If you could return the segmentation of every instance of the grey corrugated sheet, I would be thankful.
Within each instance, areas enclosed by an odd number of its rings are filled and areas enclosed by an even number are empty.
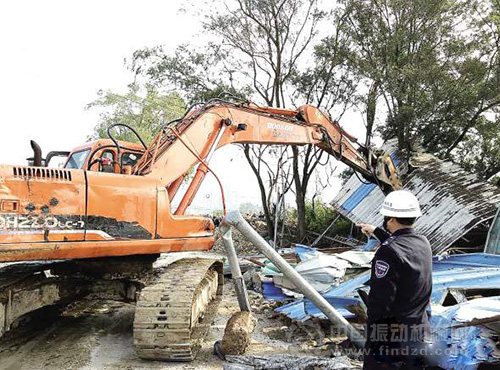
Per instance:
[[[428,238],[435,254],[443,253],[456,241],[480,223],[493,218],[500,200],[500,190],[490,184],[480,181],[473,175],[467,173],[458,166],[448,162],[444,162],[428,154],[424,154],[412,159],[411,164],[417,168],[412,171],[410,175],[403,179],[405,184],[404,188],[415,194],[419,200],[422,208],[423,216],[417,220],[416,229]],[[366,194],[367,185],[360,182],[354,174],[347,182],[332,202],[333,206],[343,215],[355,223],[363,222],[378,225],[382,224],[382,217],[378,212],[383,201],[384,196],[379,188],[375,188]],[[358,195],[363,195],[358,199]]]
[[[497,212],[496,216],[489,231],[485,249],[485,253],[500,254],[500,207]]]

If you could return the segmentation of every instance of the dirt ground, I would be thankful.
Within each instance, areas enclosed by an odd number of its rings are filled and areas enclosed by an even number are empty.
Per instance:
[[[79,369],[83,370],[102,369],[221,369],[224,363],[213,354],[213,345],[216,340],[222,339],[226,322],[232,314],[239,310],[231,281],[225,283],[223,299],[219,307],[219,314],[214,322],[199,354],[193,363],[170,363],[139,360],[136,356],[133,345],[132,328],[135,305],[111,301],[99,301],[91,303],[84,314],[79,317],[70,317],[51,315],[47,312],[37,318],[32,318],[32,322],[14,330],[0,340],[0,370],[23,370],[46,369],[56,370]],[[261,304],[256,293],[251,293],[253,300],[260,309],[256,314],[258,321],[253,340],[248,353],[263,355],[267,354],[288,353],[297,349],[295,344],[287,342],[283,322],[275,317],[271,309]],[[37,328],[32,327],[34,322],[39,324]]]
[[[219,306],[218,313],[195,361],[188,363],[174,363],[140,360],[135,353],[132,330],[135,308],[134,304],[108,300],[109,294],[100,295],[73,303],[62,312],[51,307],[30,315],[17,328],[13,329],[0,338],[0,370],[36,370],[40,369],[63,370],[126,369],[221,369],[225,363],[212,353],[214,342],[222,339],[227,321],[239,309],[232,279],[225,278],[223,298]],[[252,341],[245,354],[263,356],[280,354],[330,357],[336,341],[343,341],[342,337],[330,340],[336,336],[332,332],[326,340],[322,330],[318,330],[314,325],[304,325],[300,323],[293,323],[273,311],[275,303],[264,301],[260,293],[249,290],[249,296],[257,322]],[[178,259],[186,257],[207,257],[204,253],[191,252],[162,255],[154,264],[155,268],[167,266]],[[354,368],[360,368],[359,363],[353,360]],[[243,244],[238,243],[238,248]]]

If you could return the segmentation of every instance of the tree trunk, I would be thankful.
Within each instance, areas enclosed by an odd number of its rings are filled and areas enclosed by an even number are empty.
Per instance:
[[[451,153],[462,141],[465,137],[468,132],[475,124],[478,116],[474,116],[465,126],[460,134],[450,147],[447,150],[444,156],[445,160],[451,157]]]
[[[299,242],[305,238],[306,234],[306,216],[305,193],[300,176],[299,169],[299,151],[297,147],[293,145],[292,149],[293,155],[293,176],[294,180],[297,210],[298,234],[298,238]]]
[[[366,117],[367,127],[366,138],[365,143],[368,148],[371,143],[371,137],[373,130],[375,120],[376,110],[377,99],[378,89],[378,83],[374,82],[370,88],[368,95],[366,106]]]
[[[261,197],[261,201],[269,235],[269,238],[274,239],[274,221],[272,215],[268,206],[267,198],[267,194],[265,185],[260,173],[253,162],[250,156],[250,149],[249,144],[244,144],[244,152],[245,156],[257,179]]]

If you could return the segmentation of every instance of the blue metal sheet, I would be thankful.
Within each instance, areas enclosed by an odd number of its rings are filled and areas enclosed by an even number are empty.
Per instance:
[[[480,224],[494,217],[500,200],[500,190],[496,187],[478,179],[452,163],[442,161],[430,155],[424,154],[415,156],[412,160],[413,169],[411,173],[406,173],[406,161],[397,161],[397,156],[394,152],[390,155],[397,164],[398,170],[401,174],[406,174],[404,188],[415,194],[421,205],[423,215],[417,221],[415,225],[416,229],[428,238],[432,247],[434,254],[439,254],[445,251],[459,239]],[[380,189],[376,188],[366,193],[367,186],[354,175],[345,184],[331,203],[338,212],[355,223],[362,222],[380,226],[384,218],[378,213],[385,196]],[[389,145],[395,146],[395,142]]]
[[[459,370],[474,369],[481,363],[499,363],[500,352],[495,343],[491,338],[498,335],[488,328],[481,326],[460,327],[464,322],[457,320],[458,311],[469,306],[474,307],[475,310],[481,310],[481,307],[485,302],[498,301],[496,310],[491,308],[496,304],[489,304],[485,310],[489,317],[494,317],[500,314],[500,297],[490,297],[488,298],[482,298],[462,303],[449,308],[440,313],[434,313],[430,318],[433,342],[440,348],[445,349],[445,355],[435,357],[440,367],[444,369],[455,369]]]
[[[376,185],[372,183],[362,183],[354,192],[341,206],[343,208],[348,212],[350,212],[367,196],[376,188]]]
[[[474,269],[461,268],[453,270],[445,270],[433,273],[433,290],[437,291],[445,289],[456,289],[460,290],[477,289],[496,289],[500,290],[500,268],[488,268]]]
[[[277,308],[274,311],[282,313],[292,320],[305,321],[313,317],[324,319],[327,319],[325,315],[311,302],[307,299],[302,299]],[[335,307],[342,316],[347,319],[352,319],[356,317],[356,315],[348,309],[348,306],[355,306],[359,305],[359,301],[355,299],[337,298],[334,301]]]
[[[367,243],[363,245],[361,245],[355,248],[357,250],[367,251],[371,251],[381,244],[379,240],[375,238],[368,238]]]
[[[346,297],[353,296],[356,290],[365,284],[370,280],[370,276],[371,272],[367,271],[349,280],[335,287],[334,287],[323,295],[325,298],[330,297]]]
[[[431,301],[437,303],[442,303],[444,300],[450,289],[465,290],[487,290],[500,291],[500,268],[472,268],[468,268],[446,269],[433,272],[433,284]]]
[[[282,306],[275,309],[275,312],[279,312],[285,314],[289,318],[293,320],[303,321],[308,320],[311,316],[307,314],[306,315],[304,302],[302,299]]]
[[[296,243],[294,250],[300,262],[302,262],[310,259],[318,255],[319,252],[314,248],[305,245],[297,244]]]
[[[392,160],[394,165],[396,168],[401,167],[401,166],[404,162],[398,157],[397,152],[396,150],[395,150],[391,152],[390,156]]]
[[[457,320],[458,309],[468,305],[481,310],[481,300],[498,300],[498,314],[489,305],[488,309],[491,315],[500,314],[500,296],[473,300],[453,306],[440,313],[433,312],[430,318],[431,326],[435,335],[439,334],[440,348],[448,350],[444,354],[436,358],[440,367],[444,369],[454,369],[461,370],[476,369],[479,363],[498,363],[500,352],[495,343],[491,338],[498,334],[483,326],[453,327],[463,323]],[[500,289],[500,256],[478,253],[466,255],[456,255],[441,259],[435,258],[433,264],[433,300],[441,301],[449,289]],[[323,295],[347,319],[356,316],[347,308],[359,305],[359,298],[345,298],[354,296],[356,290],[368,282],[370,278],[370,270],[335,287]],[[312,316],[327,319],[308,299],[302,299],[274,310],[282,313],[295,320],[306,321]]]
[[[357,298],[331,297],[325,297],[330,304],[346,319],[355,318],[356,316],[355,312],[357,312],[360,308],[361,300]],[[306,314],[326,319],[327,317],[308,299],[304,297],[304,305]]]
[[[282,301],[288,299],[290,299],[290,297],[286,296],[281,288],[275,286],[273,282],[262,282],[261,285],[264,298],[268,300]]]
[[[488,289],[493,290],[500,289],[500,256],[481,253],[473,253],[475,254],[454,255],[447,258],[438,259],[436,256],[433,262],[433,294],[431,298],[433,302],[441,302],[449,289],[467,290],[468,289]],[[365,272],[337,286],[332,287],[328,292],[322,294],[327,300],[346,297],[357,297],[356,290],[369,282],[371,271],[365,271]]]
[[[500,268],[500,255],[491,254],[483,253],[471,253],[469,254],[460,254],[442,257],[434,257],[433,262],[433,271],[438,271],[454,269],[461,268],[476,268],[487,267]]]

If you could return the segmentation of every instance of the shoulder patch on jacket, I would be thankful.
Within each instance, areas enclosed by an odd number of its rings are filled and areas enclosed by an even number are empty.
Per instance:
[[[388,263],[382,260],[377,260],[375,263],[375,274],[377,278],[383,278],[388,273],[390,266]]]
[[[395,236],[391,236],[385,240],[381,245],[387,246],[392,243],[392,240],[393,242],[396,238]]]

